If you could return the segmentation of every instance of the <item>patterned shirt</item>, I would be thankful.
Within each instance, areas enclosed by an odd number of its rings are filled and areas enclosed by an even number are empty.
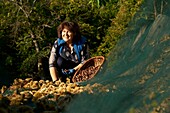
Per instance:
[[[59,38],[55,41],[53,46],[51,52],[49,60],[49,67],[57,67],[57,63],[56,61],[58,57],[61,57],[68,61],[71,61],[77,64],[84,62],[84,60],[88,59],[89,57],[89,48],[87,44],[86,38],[84,37],[82,37],[81,40],[75,43],[73,43],[73,47],[72,52],[69,48],[66,44],[66,43],[63,39],[59,39]]]

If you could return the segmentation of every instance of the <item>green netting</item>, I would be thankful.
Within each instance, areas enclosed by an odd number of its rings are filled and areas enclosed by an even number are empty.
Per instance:
[[[107,87],[105,92],[100,91],[100,89],[96,89],[91,93],[85,92],[81,94],[74,97],[74,98],[66,108],[65,112],[70,113],[124,113],[128,112],[133,113],[164,112],[170,112],[170,1],[166,0],[154,1],[150,0],[145,2],[141,12],[136,15],[130,26],[128,30],[116,47],[110,54],[108,58],[104,64],[102,69],[100,73],[94,78],[89,81],[81,83],[82,85],[99,83]],[[155,14],[157,13],[157,17],[149,16]]]

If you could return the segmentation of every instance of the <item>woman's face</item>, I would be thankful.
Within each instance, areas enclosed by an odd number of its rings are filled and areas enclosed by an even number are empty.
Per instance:
[[[66,28],[65,27],[62,31],[62,38],[65,42],[70,43],[72,43],[73,36],[73,32],[70,31]]]

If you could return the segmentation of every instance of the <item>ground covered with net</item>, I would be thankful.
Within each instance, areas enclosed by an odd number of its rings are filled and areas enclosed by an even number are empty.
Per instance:
[[[30,78],[24,80],[20,79],[15,79],[12,85],[8,87],[3,86],[1,89],[0,100],[0,112],[3,113],[40,113],[47,112],[52,113],[61,113],[59,112],[68,113],[170,113],[170,1],[166,0],[147,0],[144,4],[140,12],[136,14],[134,18],[122,39],[111,52],[102,67],[99,73],[93,78],[87,81],[79,83],[70,83],[69,78],[66,83],[59,81],[53,82],[41,80],[39,81],[35,81]]]
[[[103,85],[107,87],[108,92],[100,92],[94,91],[93,94],[82,93],[75,98],[69,105],[65,111],[69,113],[150,113],[170,113],[170,1],[166,0],[147,0],[144,4],[141,10],[134,18],[122,39],[112,51],[109,56],[104,65],[100,73],[93,79],[87,82],[81,84],[91,84],[98,83]]]

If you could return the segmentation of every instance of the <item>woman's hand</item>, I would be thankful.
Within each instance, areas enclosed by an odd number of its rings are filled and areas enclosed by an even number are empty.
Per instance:
[[[62,69],[62,73],[65,75],[69,75],[74,73],[75,71],[75,69],[70,69],[66,70]]]

